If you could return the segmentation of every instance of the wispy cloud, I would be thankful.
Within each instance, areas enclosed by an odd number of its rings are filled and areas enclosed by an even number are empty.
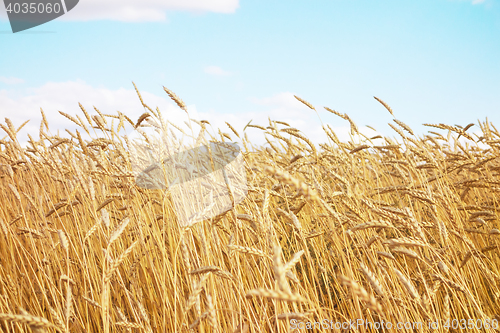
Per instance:
[[[317,113],[310,109],[295,98],[293,93],[289,92],[280,92],[269,97],[263,98],[254,98],[250,100],[255,104],[267,107],[268,110],[260,112],[253,123],[260,125],[267,126],[268,116],[272,120],[277,120],[284,121],[292,127],[299,129],[303,134],[316,144],[328,142],[328,138],[322,127],[328,125],[333,129],[337,136],[342,141],[347,141],[351,139],[350,134],[350,125],[345,122],[338,122],[338,118],[332,118],[329,113],[318,114],[321,118],[319,118]],[[376,132],[364,126],[359,126],[359,129],[363,134],[373,136]]]
[[[87,0],[80,1],[76,7],[61,18],[63,20],[79,21],[100,20],[111,20],[131,22],[156,21],[162,21],[166,20],[166,11],[173,11],[207,12],[228,13],[233,13],[239,7],[239,0],[143,0],[139,1],[135,0]]]
[[[252,98],[251,101],[256,104],[261,105],[274,106],[279,108],[283,108],[297,110],[304,110],[309,109],[305,105],[300,102],[295,98],[293,93],[289,92],[281,92],[272,96],[264,98]]]
[[[0,83],[3,83],[8,85],[12,85],[24,83],[24,80],[19,78],[13,77],[6,77],[0,76]]]
[[[217,66],[208,66],[204,68],[204,72],[211,75],[218,76],[229,76],[233,74],[234,73],[225,70]]]
[[[60,115],[58,110],[71,115],[82,115],[78,102],[82,104],[89,113],[95,113],[94,106],[104,113],[115,114],[120,111],[135,121],[144,111],[136,93],[133,88],[129,89],[121,88],[115,90],[93,87],[82,80],[63,82],[48,82],[41,86],[25,90],[15,89],[6,89],[0,90],[0,118],[7,117],[13,121],[14,125],[18,126],[27,120],[31,120],[18,135],[20,141],[26,141],[28,132],[36,138],[41,120],[40,108],[42,108],[49,122],[51,132],[64,134],[66,128],[72,130],[78,127],[74,124]],[[167,96],[164,97],[141,91],[142,98],[154,109],[158,106],[166,115],[170,119],[186,119],[185,112],[176,107]],[[0,130],[0,135],[4,134]]]
[[[448,1],[457,2],[464,2],[471,3],[473,5],[485,4],[491,0],[486,1],[488,0],[450,0]]]
[[[22,91],[18,89],[6,89],[0,90],[0,118],[9,117],[17,127],[27,120],[31,120],[21,131],[18,136],[20,142],[27,142],[27,132],[36,138],[41,120],[40,108],[42,108],[49,122],[51,132],[67,137],[65,129],[73,131],[79,127],[59,114],[59,110],[74,116],[78,115],[85,120],[78,105],[79,101],[90,114],[95,113],[94,106],[102,112],[108,114],[116,114],[117,110],[127,115],[134,122],[144,111],[137,95],[133,88],[128,89],[122,88],[114,90],[91,86],[82,80],[64,82],[49,82],[39,87]],[[234,141],[239,141],[226,124],[227,122],[243,136],[243,129],[248,122],[265,127],[269,125],[269,119],[283,121],[298,129],[315,144],[328,142],[328,138],[322,128],[322,123],[315,113],[296,100],[291,92],[281,92],[269,97],[258,99],[252,99],[256,107],[253,111],[234,113],[226,113],[214,111],[197,110],[195,105],[188,106],[190,118],[199,120],[204,119],[210,122],[209,132],[218,137],[218,129],[230,135]],[[145,91],[140,91],[145,103],[155,110],[157,106],[166,119],[173,120],[179,126],[185,128],[184,121],[188,119],[184,111],[180,110],[166,95],[156,94]],[[323,120],[324,125],[329,123],[339,138],[344,141],[350,140],[350,128],[348,124],[334,121],[328,122],[328,115]],[[266,145],[265,135],[262,130],[250,127],[245,130],[252,145]],[[373,131],[360,126],[360,131],[366,134],[373,135]]]

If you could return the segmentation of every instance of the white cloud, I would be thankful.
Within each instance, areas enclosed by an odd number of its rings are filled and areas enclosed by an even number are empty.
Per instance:
[[[99,20],[113,20],[130,22],[151,21],[164,21],[166,18],[165,11],[172,11],[208,12],[227,13],[234,13],[239,5],[239,0],[140,0],[81,0],[77,6],[65,15],[60,18],[63,20],[80,21]]]
[[[12,85],[24,83],[24,80],[19,78],[11,77],[6,77],[0,76],[0,82],[8,85]]]
[[[458,2],[467,2],[472,4],[473,5],[485,4],[486,5],[491,4],[492,0],[449,0],[447,1]]]
[[[5,118],[10,118],[16,127],[20,126],[25,120],[32,119],[18,135],[19,141],[24,143],[28,140],[27,133],[31,134],[33,138],[38,138],[41,118],[40,109],[42,107],[49,122],[50,133],[68,137],[65,128],[73,131],[79,127],[58,113],[62,111],[73,116],[78,115],[85,121],[84,116],[77,103],[80,102],[90,114],[96,114],[92,106],[97,107],[102,113],[116,115],[119,110],[135,122],[144,111],[133,87],[129,89],[122,88],[114,90],[101,87],[94,87],[81,80],[64,82],[49,82],[39,87],[22,91],[18,89],[0,90],[0,122]],[[229,122],[242,136],[244,127],[251,119],[253,124],[269,127],[269,119],[283,121],[300,130],[307,137],[316,144],[327,142],[327,137],[321,126],[321,122],[315,112],[309,109],[294,98],[292,93],[283,92],[267,98],[253,100],[257,111],[233,113],[224,113],[212,111],[198,111],[195,105],[188,106],[189,114],[191,118],[199,120],[208,120],[211,125],[207,130],[218,137],[218,129],[229,134],[235,141],[239,141],[225,123]],[[180,110],[163,92],[158,95],[144,91],[140,91],[145,103],[155,110],[157,106],[166,119],[186,129],[183,123],[188,119],[184,111]],[[350,126],[341,119],[333,118],[323,113],[323,124],[329,123],[341,141],[349,140]],[[256,128],[247,128],[246,132],[252,145],[261,145],[266,143],[263,131]],[[360,130],[372,136],[374,132],[360,126]],[[193,128],[196,137],[199,129],[196,124]],[[5,135],[0,129],[0,138]],[[283,128],[283,124],[278,127]]]
[[[293,93],[289,92],[281,92],[267,98],[257,99],[251,99],[255,104],[270,107],[269,114],[272,120],[278,120],[286,122],[292,127],[299,129],[306,137],[316,144],[328,142],[328,137],[322,127],[328,125],[333,129],[338,138],[342,141],[346,142],[353,139],[350,135],[350,125],[345,121],[322,110],[322,107],[313,104],[318,111],[318,114],[306,106],[295,98]],[[364,126],[358,126],[360,132],[368,136],[374,136],[378,133]],[[269,123],[266,116],[265,124]]]
[[[211,75],[218,76],[229,76],[233,74],[234,73],[224,70],[217,66],[208,66],[204,68],[204,72]]]
[[[260,99],[254,98],[251,100],[256,104],[261,105],[265,105],[277,107],[281,109],[283,108],[297,110],[311,110],[295,98],[293,93],[289,92],[282,92],[274,95],[270,97]]]
[[[30,121],[19,134],[19,140],[23,142],[27,140],[27,133],[31,134],[34,138],[38,137],[41,118],[40,108],[42,108],[49,122],[50,130],[55,135],[59,130],[62,136],[67,136],[64,129],[74,130],[77,126],[67,119],[60,115],[58,110],[73,116],[78,115],[84,120],[84,116],[78,105],[79,101],[90,114],[97,114],[93,107],[97,108],[103,113],[115,115],[120,111],[135,121],[144,111],[134,89],[126,89],[122,88],[114,90],[93,87],[82,80],[64,82],[49,82],[39,87],[23,91],[17,90],[0,90],[0,122],[4,118],[10,118],[17,127],[29,118]],[[187,118],[184,112],[176,107],[168,98],[168,96],[162,97],[146,92],[140,92],[143,98],[152,109],[159,107],[166,115],[170,119],[186,120]]]
[[[264,126],[268,126],[268,115],[273,120],[277,120],[285,122],[291,126],[300,130],[310,139],[316,142],[325,142],[326,136],[321,128],[321,124],[315,112],[307,107],[297,100],[291,92],[281,92],[270,97],[259,99],[254,98],[252,100],[255,104],[266,107],[267,112],[260,117],[254,120],[253,123]]]

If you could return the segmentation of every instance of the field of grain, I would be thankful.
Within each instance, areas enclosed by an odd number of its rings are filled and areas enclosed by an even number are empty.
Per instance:
[[[347,115],[325,108],[351,125],[351,141],[342,143],[328,125],[324,127],[330,141],[315,146],[300,131],[279,120],[235,130],[230,124],[214,137],[206,131],[209,122],[192,120],[185,129],[164,123],[160,111],[151,109],[137,92],[146,112],[136,121],[123,114],[103,114],[97,109],[76,115],[62,114],[80,127],[64,138],[51,134],[45,116],[38,137],[32,137],[24,148],[15,134],[20,130],[8,118],[1,126],[6,135],[0,142],[0,330],[6,332],[283,332],[369,331],[378,331],[365,323],[386,323],[384,331],[396,331],[396,324],[407,324],[400,332],[492,331],[500,322],[500,263],[499,254],[500,132],[488,121],[463,126],[428,123],[429,134],[417,137],[405,123],[393,119],[394,137],[365,138]],[[140,128],[160,123],[167,126],[174,141],[181,137],[206,142],[240,141],[248,185],[248,196],[225,213],[186,227],[179,226],[169,192],[136,186],[124,128]],[[255,147],[246,139],[248,130],[266,137],[266,147]],[[354,328],[339,324],[362,318],[365,324]],[[180,97],[165,89],[179,107],[186,109]],[[394,112],[379,99],[381,112]],[[297,97],[297,103],[303,102],[315,112],[312,105]]]

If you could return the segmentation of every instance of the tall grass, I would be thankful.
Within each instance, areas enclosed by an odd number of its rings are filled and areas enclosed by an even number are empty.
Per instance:
[[[298,130],[277,119],[265,126],[249,125],[240,133],[228,123],[228,130],[208,139],[223,142],[241,137],[249,190],[247,198],[228,212],[188,227],[179,227],[170,195],[163,190],[149,190],[136,186],[123,128],[141,128],[162,115],[141,101],[146,112],[135,122],[122,113],[107,116],[96,109],[93,116],[82,107],[82,117],[62,114],[80,127],[66,139],[51,134],[45,116],[37,139],[31,137],[27,148],[22,147],[16,136],[18,131],[8,119],[0,126],[7,135],[0,143],[0,329],[6,332],[252,332],[289,332],[300,323],[364,319],[369,322],[414,323],[439,323],[438,333],[448,331],[444,324],[454,319],[480,319],[485,323],[500,320],[498,194],[500,190],[500,134],[489,121],[478,123],[482,134],[470,135],[469,126],[432,125],[428,135],[418,136],[404,123],[394,118],[395,138],[369,138],[360,133],[350,117],[327,108],[350,123],[352,140],[342,143],[328,125],[324,129],[330,140],[316,147]],[[173,128],[171,135],[199,138],[204,135],[206,122],[191,121],[187,130]],[[246,131],[263,131],[269,147],[255,147],[246,138]],[[185,110],[184,102],[168,89],[164,90]],[[356,329],[361,332],[375,330],[363,327]],[[313,109],[311,103],[298,99]],[[405,331],[422,331],[414,327]]]

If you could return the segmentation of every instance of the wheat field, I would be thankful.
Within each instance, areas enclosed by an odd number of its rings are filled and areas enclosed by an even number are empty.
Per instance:
[[[408,332],[495,331],[500,320],[500,264],[499,253],[500,133],[488,120],[464,126],[428,123],[429,133],[418,137],[404,122],[393,118],[394,137],[365,137],[349,116],[325,107],[351,126],[351,140],[342,143],[329,126],[324,126],[329,142],[317,145],[284,121],[270,119],[267,125],[249,124],[242,130],[228,124],[215,135],[208,134],[209,122],[190,120],[184,128],[165,122],[160,111],[151,109],[136,90],[145,112],[137,121],[124,114],[104,114],[97,109],[76,115],[60,114],[75,123],[79,130],[67,130],[67,138],[51,134],[44,114],[38,137],[30,136],[27,146],[20,145],[19,130],[8,118],[0,126],[6,135],[0,142],[0,331],[9,332],[337,332],[403,331]],[[223,213],[185,227],[179,223],[169,191],[139,187],[135,181],[125,128],[140,129],[160,123],[169,126],[169,138],[179,143],[182,137],[200,142],[240,142],[248,186],[247,197]],[[267,142],[265,147],[253,145],[247,138],[248,131],[264,136]],[[188,111],[181,99],[168,89],[164,90],[182,110]],[[365,324],[347,327],[340,324],[361,319]],[[381,112],[394,111],[379,98]],[[297,96],[297,100],[316,112],[315,107]]]

